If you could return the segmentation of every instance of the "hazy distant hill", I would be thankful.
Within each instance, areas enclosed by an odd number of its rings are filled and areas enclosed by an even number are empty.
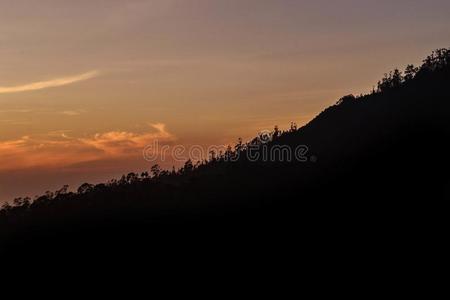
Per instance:
[[[272,131],[270,143],[260,137],[246,144],[239,144],[225,153],[200,164],[186,163],[185,167],[175,172],[154,170],[155,176],[130,174],[119,180],[97,185],[83,185],[76,194],[63,190],[33,199],[18,199],[15,206],[5,206],[0,213],[0,236],[6,248],[15,251],[23,247],[49,247],[64,241],[72,246],[89,241],[99,243],[121,242],[130,239],[150,244],[170,232],[179,238],[186,238],[186,232],[199,232],[207,236],[221,236],[232,231],[236,238],[252,232],[252,236],[267,235],[283,227],[283,234],[314,225],[315,231],[334,223],[333,227],[358,229],[381,221],[392,222],[395,218],[410,217],[409,212],[426,211],[431,203],[450,199],[449,153],[450,121],[450,50],[441,49],[426,58],[422,66],[415,68],[409,65],[404,74],[395,70],[380,81],[377,89],[367,95],[343,97],[337,104],[325,110],[304,127],[297,129],[295,125],[287,132]],[[264,151],[287,151],[287,146],[293,155],[297,149],[301,155],[297,159],[278,156],[269,160],[263,158]],[[256,154],[261,154],[258,159],[250,160]]]

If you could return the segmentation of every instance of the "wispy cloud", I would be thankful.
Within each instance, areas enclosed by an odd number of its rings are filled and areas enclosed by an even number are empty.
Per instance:
[[[149,124],[149,130],[141,133],[122,131],[111,131],[97,134],[83,138],[70,136],[67,131],[54,131],[44,135],[36,136],[31,135],[12,140],[0,141],[0,172],[7,170],[16,170],[28,168],[39,167],[51,168],[52,167],[65,167],[80,163],[110,160],[142,159],[142,152],[145,147],[156,141],[164,143],[170,143],[176,140],[175,136],[166,130],[165,124],[157,123],[159,124]]]
[[[0,94],[13,93],[38,90],[54,87],[57,87],[67,85],[78,82],[90,79],[98,76],[100,73],[97,69],[92,71],[73,76],[58,78],[45,81],[36,82],[18,86],[6,87],[0,87]]]
[[[77,116],[87,112],[86,111],[85,109],[81,109],[63,110],[63,111],[45,108],[23,109],[17,108],[19,109],[0,109],[0,115],[3,114],[13,114],[17,115],[26,114],[60,114],[68,116]]]
[[[67,116],[77,116],[83,113],[82,112],[81,110],[66,110],[61,112],[60,113]]]

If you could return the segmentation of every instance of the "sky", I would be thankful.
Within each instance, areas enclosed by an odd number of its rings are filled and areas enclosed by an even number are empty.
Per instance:
[[[85,182],[103,182],[129,172],[149,169],[152,162],[143,158],[143,150],[157,141],[160,145],[223,145],[235,143],[240,136],[245,140],[276,125],[283,129],[293,121],[301,126],[343,95],[369,92],[383,74],[396,67],[403,68],[409,63],[417,64],[435,48],[450,47],[450,2],[446,0],[417,1],[413,0],[343,0],[339,1],[273,0],[53,0],[0,0],[0,203],[18,196],[33,196],[69,184],[72,189]],[[169,155],[159,164],[168,168],[180,162]]]

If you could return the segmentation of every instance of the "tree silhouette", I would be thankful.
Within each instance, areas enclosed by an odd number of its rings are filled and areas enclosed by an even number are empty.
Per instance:
[[[404,79],[405,81],[409,81],[413,79],[416,75],[418,71],[418,68],[414,67],[414,65],[410,64],[406,67],[404,74],[405,72]]]
[[[78,233],[79,241],[90,235],[94,244],[99,237],[112,240],[114,245],[118,245],[121,234],[135,237],[139,240],[150,240],[157,246],[156,236],[168,236],[164,230],[174,228],[184,233],[180,236],[189,237],[192,232],[211,229],[207,239],[219,235],[214,230],[221,228],[228,232],[233,225],[236,229],[231,235],[243,234],[245,240],[254,234],[256,228],[261,228],[261,236],[266,236],[268,232],[285,233],[290,237],[302,230],[304,225],[318,226],[325,219],[327,233],[337,225],[350,219],[349,227],[356,228],[366,219],[379,221],[379,216],[388,212],[393,215],[402,214],[412,206],[423,207],[425,198],[429,201],[450,199],[450,179],[446,172],[450,166],[448,139],[450,135],[450,50],[438,49],[425,59],[423,65],[417,68],[412,65],[407,66],[404,75],[396,69],[383,77],[376,92],[356,97],[352,95],[345,96],[299,129],[294,121],[287,131],[281,132],[276,125],[273,131],[274,140],[262,145],[257,137],[244,144],[241,138],[234,147],[227,147],[225,153],[217,155],[213,149],[208,161],[194,163],[189,159],[178,172],[173,166],[171,173],[154,164],[150,169],[151,177],[146,172],[128,174],[101,184],[84,183],[74,192],[69,192],[68,187],[33,198],[16,198],[12,205],[5,203],[0,211],[0,242],[10,241],[13,249],[30,249],[42,239],[54,243],[50,249],[57,249],[60,240],[66,238],[71,241]],[[275,149],[280,146],[286,147],[293,153],[300,150],[303,159],[284,161],[279,159],[249,158],[249,153],[253,151],[259,154]],[[225,159],[237,155],[237,160]],[[417,145],[426,145],[417,151]],[[295,223],[302,221],[300,228]],[[134,244],[127,241],[124,245]]]
[[[191,159],[190,159],[186,161],[184,165],[183,170],[185,173],[192,172],[194,170],[194,166]]]
[[[160,176],[161,171],[161,167],[157,164],[156,164],[152,166],[151,169],[152,176],[156,178]]]
[[[92,191],[94,187],[94,185],[87,183],[82,184],[77,190],[78,195],[79,194],[83,194],[88,193]]]
[[[340,99],[336,104],[337,105],[343,105],[350,104],[357,99],[356,98],[354,95],[350,94],[350,95],[345,96]]]

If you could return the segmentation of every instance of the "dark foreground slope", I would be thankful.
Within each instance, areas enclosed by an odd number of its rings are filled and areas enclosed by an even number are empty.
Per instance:
[[[304,127],[283,133],[273,132],[273,140],[266,144],[257,139],[206,163],[194,166],[189,163],[177,173],[164,172],[153,178],[131,175],[121,180],[95,186],[86,185],[76,193],[63,192],[43,196],[31,202],[21,199],[16,207],[5,207],[0,213],[0,236],[3,249],[11,252],[80,249],[91,252],[101,246],[109,249],[135,251],[139,249],[184,249],[201,244],[219,242],[221,247],[235,243],[248,244],[257,241],[280,246],[306,236],[320,239],[337,238],[342,241],[347,236],[366,236],[389,224],[394,229],[396,225],[407,224],[411,227],[450,198],[449,153],[450,121],[450,52],[442,50],[431,55],[418,70],[411,69],[404,79],[395,72],[385,77],[373,94],[357,97],[348,96],[324,111]],[[264,158],[262,154],[277,148],[290,149],[291,157],[277,155]],[[255,153],[261,154],[259,158],[251,160]],[[295,159],[296,151],[302,154]]]

